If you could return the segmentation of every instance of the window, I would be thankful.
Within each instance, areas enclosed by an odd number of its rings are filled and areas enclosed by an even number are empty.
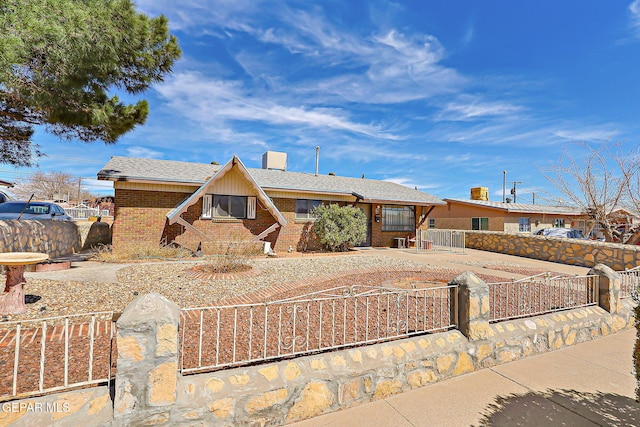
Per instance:
[[[565,220],[563,219],[554,219],[554,222],[553,227],[556,228],[564,228],[565,226]]]
[[[313,219],[314,217],[312,213],[313,209],[320,205],[322,201],[318,200],[297,199],[296,204],[295,219]]]
[[[415,222],[414,210],[409,206],[401,206],[385,205],[382,209],[382,231],[414,231],[416,227]]]
[[[489,230],[489,222],[488,218],[484,217],[485,218],[472,218],[471,227],[472,230]]]
[[[429,218],[428,223],[428,228],[436,228],[435,222],[435,218]]]
[[[250,196],[242,196],[214,195],[208,194],[203,196],[202,215],[203,219],[221,218],[252,219],[256,219],[257,198]]]
[[[529,232],[531,231],[530,224],[530,218],[526,217],[520,217],[519,220],[519,231],[522,232]]]

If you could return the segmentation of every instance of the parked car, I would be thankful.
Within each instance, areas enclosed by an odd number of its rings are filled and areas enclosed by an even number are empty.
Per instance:
[[[47,219],[63,221],[73,221],[72,217],[65,213],[64,209],[56,204],[48,202],[9,201],[0,204],[0,220],[20,219],[27,220],[40,220]]]
[[[3,203],[12,200],[12,197],[8,195],[8,194],[3,191],[0,191],[0,203]]]
[[[581,230],[574,229],[568,228],[544,228],[537,231],[534,235],[544,236],[565,238],[582,239],[586,239]]]

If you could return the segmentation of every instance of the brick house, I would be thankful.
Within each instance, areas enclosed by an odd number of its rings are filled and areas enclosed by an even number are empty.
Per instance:
[[[395,238],[415,234],[416,228],[422,227],[430,210],[446,203],[436,197],[392,182],[286,171],[286,161],[274,168],[268,156],[275,154],[287,157],[284,153],[267,152],[263,158],[263,168],[247,168],[236,155],[224,165],[207,164],[114,156],[98,174],[98,180],[113,180],[115,192],[115,213],[112,232],[114,246],[126,241],[175,242],[194,250],[201,242],[205,254],[217,241],[229,240],[232,236],[269,242],[276,251],[298,250],[314,250],[319,248],[313,229],[312,209],[322,203],[350,204],[361,208],[367,217],[368,227],[367,239],[362,246],[392,247]]]
[[[507,203],[481,200],[445,199],[446,206],[436,206],[429,215],[428,224],[430,228],[497,231],[509,233],[528,232],[534,232],[543,228],[552,228],[556,227],[581,229],[585,235],[589,230],[589,224],[584,213],[575,208],[533,204]]]

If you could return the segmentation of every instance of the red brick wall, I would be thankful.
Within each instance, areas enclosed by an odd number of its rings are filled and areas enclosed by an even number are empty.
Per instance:
[[[166,213],[180,203],[188,194],[182,193],[115,189],[115,205],[114,222],[112,227],[113,243],[116,248],[119,244],[140,241],[160,242],[163,236],[166,222]]]
[[[215,243],[209,243],[201,236],[178,224],[168,225],[166,214],[183,200],[188,194],[167,192],[116,189],[115,206],[115,215],[113,227],[113,246],[130,241],[174,242],[194,250],[201,241],[204,252],[210,252]],[[199,230],[216,240],[230,240],[238,238],[253,238],[276,222],[272,216],[259,201],[255,220],[206,220],[200,219],[202,204],[200,199],[181,216]],[[294,251],[317,250],[320,246],[313,230],[313,222],[295,220],[295,199],[274,198],[273,201],[287,221],[287,225],[277,229],[265,238],[276,252],[285,252],[291,247]],[[375,222],[375,204],[372,208],[372,246],[389,247],[393,246],[395,237],[413,236],[415,232],[382,232],[382,222]],[[421,209],[419,206],[416,213],[416,227],[420,218]]]
[[[165,217],[167,213],[185,199],[187,193],[178,193],[136,190],[128,190],[116,189],[116,199],[113,229],[113,246],[132,241],[174,242],[194,250],[201,241],[205,252],[215,244],[209,243],[201,236],[177,224],[169,225]],[[201,231],[217,240],[227,240],[237,238],[252,238],[259,234],[276,222],[272,216],[259,201],[255,220],[200,220],[202,205],[201,199],[181,216]],[[319,245],[312,229],[312,222],[295,221],[295,199],[273,199],[276,205],[288,222],[287,226],[278,228],[264,239],[277,251],[287,251],[290,246],[297,251],[318,249]]]

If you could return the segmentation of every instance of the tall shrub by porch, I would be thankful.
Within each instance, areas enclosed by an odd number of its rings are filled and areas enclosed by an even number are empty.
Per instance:
[[[314,229],[320,243],[330,251],[345,251],[357,244],[365,241],[367,232],[366,216],[362,210],[353,206],[341,206],[334,204],[320,205],[313,210],[313,213],[316,218]]]

